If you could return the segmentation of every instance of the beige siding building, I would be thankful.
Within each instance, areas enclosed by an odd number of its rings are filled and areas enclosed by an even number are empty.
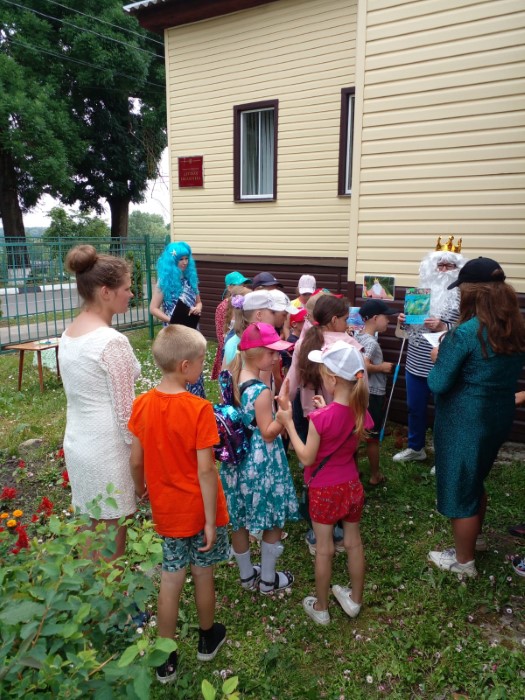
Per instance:
[[[306,0],[299,13],[297,0],[283,0],[246,11],[167,29],[165,36],[168,95],[168,121],[172,182],[172,229],[176,238],[190,241],[196,253],[224,255],[319,257],[320,252],[330,257],[347,258],[350,209],[350,197],[337,197],[341,88],[353,86],[355,81],[355,47],[357,3],[338,0]],[[273,201],[234,202],[233,143],[233,109],[235,105],[252,103],[278,99],[277,198]],[[204,187],[183,189],[178,187],[178,156],[204,156]]]
[[[316,274],[318,285],[345,292],[358,305],[364,273],[396,276],[396,300],[400,308],[406,286],[417,284],[419,261],[432,249],[438,236],[462,238],[465,257],[488,256],[499,260],[525,304],[525,2],[519,0],[218,0],[143,0],[127,6],[144,27],[165,35],[172,204],[172,236],[189,242],[197,255],[205,304],[204,327],[211,335],[214,309],[223,288],[223,274],[237,268],[248,274],[270,269],[292,294],[300,273]],[[180,157],[203,157],[202,187],[181,187]],[[384,343],[387,359],[397,358],[399,342],[388,337]],[[394,403],[394,416],[404,410],[402,379]],[[524,410],[515,433],[524,432]]]
[[[356,275],[372,270],[395,274],[398,284],[413,284],[418,262],[430,241],[439,235],[462,237],[466,257],[483,255],[495,258],[503,265],[511,283],[522,293],[525,287],[525,3],[515,0],[480,2],[473,0],[427,0],[407,3],[379,0],[360,4],[356,90],[356,126],[359,118],[360,135],[355,134],[356,147],[352,204],[351,240],[357,244]]]

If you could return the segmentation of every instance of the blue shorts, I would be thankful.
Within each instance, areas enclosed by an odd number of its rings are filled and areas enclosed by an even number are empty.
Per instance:
[[[199,552],[199,548],[204,546],[204,529],[192,537],[180,538],[162,537],[163,562],[162,569],[167,572],[174,573],[185,568],[190,564],[201,567],[209,567],[229,559],[230,551],[230,545],[226,526],[217,527],[217,539],[211,551]]]

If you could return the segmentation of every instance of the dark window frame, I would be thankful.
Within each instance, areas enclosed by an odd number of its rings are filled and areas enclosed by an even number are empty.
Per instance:
[[[262,101],[237,105],[233,106],[233,112],[234,132],[233,136],[234,142],[233,155],[234,161],[233,165],[234,171],[234,201],[240,203],[247,203],[276,201],[277,197],[277,171],[278,151],[277,147],[278,141],[278,122],[279,100],[267,100]],[[260,110],[273,108],[274,112],[274,152],[273,175],[273,195],[266,197],[241,197],[241,116],[243,112]]]
[[[338,195],[350,197],[351,195],[353,147],[354,137],[355,97],[355,87],[341,89],[340,133],[339,156],[338,189]],[[351,115],[351,121],[350,146],[351,148],[348,166],[350,169],[350,191],[346,190],[348,150],[349,144],[348,142],[349,120],[350,113]],[[354,97],[351,114],[349,108],[350,96]]]

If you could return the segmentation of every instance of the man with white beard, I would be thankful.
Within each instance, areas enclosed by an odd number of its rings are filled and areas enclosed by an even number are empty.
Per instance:
[[[436,250],[430,253],[422,260],[419,271],[420,287],[431,289],[430,317],[425,319],[424,326],[408,326],[408,348],[406,362],[406,386],[408,410],[408,447],[392,457],[395,462],[422,461],[426,459],[425,440],[427,425],[427,406],[431,393],[427,383],[427,377],[433,365],[430,356],[432,347],[423,336],[423,332],[445,332],[453,326],[459,317],[459,292],[457,288],[448,291],[448,286],[457,279],[460,270],[467,261],[460,253],[461,247],[461,238],[456,246],[451,235],[446,244],[441,245],[441,236],[438,240]],[[399,322],[404,324],[405,318],[404,314],[399,314]]]

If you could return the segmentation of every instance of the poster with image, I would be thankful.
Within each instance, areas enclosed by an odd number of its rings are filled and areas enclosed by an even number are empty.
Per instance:
[[[365,299],[374,299],[393,300],[395,295],[395,279],[393,276],[375,275],[364,275],[362,297]]]
[[[406,292],[404,308],[405,320],[405,325],[423,325],[425,320],[430,314],[430,289],[418,288],[408,288]]]

